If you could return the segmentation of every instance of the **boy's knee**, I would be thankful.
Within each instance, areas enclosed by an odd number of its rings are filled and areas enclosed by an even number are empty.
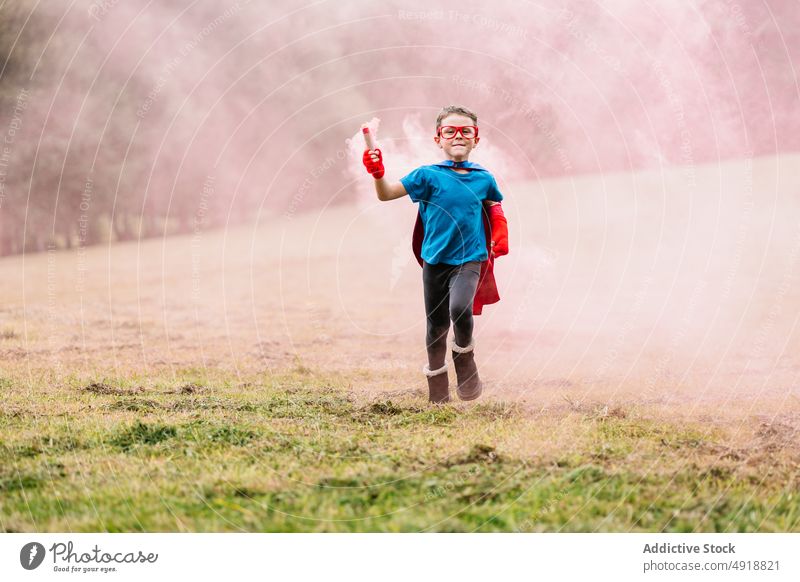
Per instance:
[[[470,302],[466,304],[455,304],[450,307],[450,316],[453,322],[463,321],[472,317],[472,306]]]

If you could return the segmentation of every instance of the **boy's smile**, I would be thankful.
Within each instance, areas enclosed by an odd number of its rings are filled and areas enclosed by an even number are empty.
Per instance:
[[[434,137],[434,140],[444,152],[448,160],[459,162],[468,160],[469,154],[476,146],[480,138],[478,136],[468,139],[463,136],[460,131],[451,139],[444,139],[438,135]],[[469,117],[459,114],[452,114],[442,119],[441,126],[471,126],[475,124]]]

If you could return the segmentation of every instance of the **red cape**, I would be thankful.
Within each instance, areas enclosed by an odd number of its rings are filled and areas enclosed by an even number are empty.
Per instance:
[[[473,303],[473,315],[480,315],[484,305],[492,304],[498,302],[500,298],[493,272],[494,259],[491,252],[491,226],[487,210],[487,206],[484,202],[482,215],[486,240],[488,259],[481,263],[481,272]],[[418,211],[412,237],[412,250],[418,262],[422,267],[421,249],[424,237],[424,226],[421,216]]]

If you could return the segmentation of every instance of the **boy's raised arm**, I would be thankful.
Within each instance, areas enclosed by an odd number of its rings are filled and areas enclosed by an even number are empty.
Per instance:
[[[378,199],[382,201],[389,201],[407,195],[407,191],[401,182],[390,183],[384,176],[384,168],[380,149],[374,149],[372,150],[365,150],[363,156],[363,163],[368,171],[375,179],[375,187]]]
[[[375,186],[377,194],[379,200],[383,201],[387,201],[403,197],[408,194],[401,182],[390,183],[385,177],[375,180]]]

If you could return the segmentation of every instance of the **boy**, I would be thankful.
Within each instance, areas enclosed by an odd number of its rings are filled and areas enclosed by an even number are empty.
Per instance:
[[[479,144],[477,114],[461,106],[449,106],[442,109],[437,118],[434,141],[445,154],[446,160],[437,164],[419,167],[393,184],[385,178],[381,151],[377,149],[364,151],[363,163],[374,178],[378,200],[387,201],[408,195],[412,201],[419,204],[419,218],[424,226],[424,237],[421,250],[424,296],[427,323],[426,340],[428,363],[422,370],[428,381],[430,402],[441,403],[450,401],[446,361],[447,336],[452,318],[455,338],[452,347],[452,355],[458,382],[457,394],[463,400],[473,400],[481,396],[482,386],[474,359],[473,304],[480,280],[494,257],[507,253],[507,232],[499,203],[503,198],[492,175],[484,167],[468,161],[469,154]],[[491,207],[492,224],[484,219],[484,202]],[[482,303],[499,300],[499,296],[475,305],[477,314]]]

